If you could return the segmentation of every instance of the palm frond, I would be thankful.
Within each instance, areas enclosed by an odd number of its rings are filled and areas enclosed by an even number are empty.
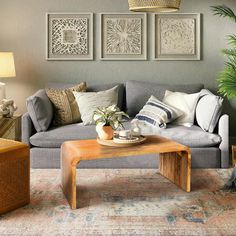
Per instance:
[[[225,56],[236,57],[236,49],[222,49],[222,52]]]
[[[236,64],[229,61],[228,61],[226,62],[225,63],[226,68],[227,67],[232,67],[235,71],[236,69]]]
[[[228,61],[235,65],[236,65],[236,57],[232,56],[234,57],[231,56],[226,57],[228,58]]]
[[[234,12],[235,11],[233,11],[228,7],[224,5],[219,5],[217,6],[212,6],[211,8],[214,14],[214,15],[218,15],[222,17],[227,17],[236,22],[236,16]]]
[[[229,45],[234,46],[232,47],[236,48],[236,36],[234,33],[233,35],[229,35],[228,37],[228,41]]]
[[[219,88],[219,93],[221,93],[223,95],[228,97],[229,98],[236,98],[236,71],[234,68],[230,67],[225,67],[225,69],[220,73],[218,78],[217,80]]]
[[[236,99],[236,35],[234,34],[228,36],[228,42],[231,47],[231,49],[223,49],[222,52],[226,57],[227,59],[224,70],[220,73],[217,80],[219,89],[219,93],[223,94],[222,95],[227,97]],[[217,15],[221,17],[226,17],[236,22],[236,16],[233,10],[232,10],[228,7],[224,5],[220,5],[216,6],[212,6],[211,8],[215,16],[216,15]]]

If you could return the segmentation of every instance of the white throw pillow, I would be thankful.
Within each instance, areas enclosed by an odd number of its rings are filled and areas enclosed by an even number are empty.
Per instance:
[[[94,92],[73,92],[74,96],[75,96],[77,104],[78,104],[81,115],[81,119],[82,119],[84,125],[88,125],[95,124],[93,120],[93,114],[95,110],[99,107],[107,107],[113,105],[117,105],[118,101],[118,90],[119,86],[116,86],[106,91]]]
[[[139,122],[142,122],[156,126],[160,128],[166,128],[166,124],[169,123],[179,117],[183,114],[180,110],[173,107],[165,104],[163,103],[153,96],[151,96],[147,102],[137,115],[136,114],[135,120],[139,120]]]
[[[214,130],[217,124],[222,111],[223,98],[220,97],[213,94],[208,90],[204,88],[201,92],[201,97],[197,105],[196,110],[196,119],[198,124],[204,131],[208,132],[213,133]]]
[[[189,94],[178,92],[174,92],[166,90],[165,95],[163,101],[166,104],[176,108],[182,111],[183,112],[182,116],[176,119],[174,123],[176,124],[185,126],[190,127],[194,124],[195,112],[196,107],[200,94],[200,93]]]

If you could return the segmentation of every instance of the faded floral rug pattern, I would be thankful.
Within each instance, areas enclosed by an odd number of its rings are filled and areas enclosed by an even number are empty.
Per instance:
[[[78,170],[77,200],[79,209],[72,211],[62,193],[60,186],[60,170],[31,170],[31,204],[7,214],[0,216],[0,235],[104,235],[141,235],[236,235],[236,193],[219,190],[230,176],[231,170],[192,170],[192,193],[186,193],[178,188],[163,177],[159,175],[157,170],[95,170]]]

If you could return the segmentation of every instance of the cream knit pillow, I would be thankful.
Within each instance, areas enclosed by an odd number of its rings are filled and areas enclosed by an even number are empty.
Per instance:
[[[95,110],[99,107],[106,107],[112,105],[117,105],[118,101],[118,90],[119,86],[116,86],[106,91],[94,92],[85,92],[87,93],[79,92],[73,92],[74,95],[78,104],[81,115],[81,119],[82,119],[84,125],[90,125],[95,123],[93,120],[93,114]]]

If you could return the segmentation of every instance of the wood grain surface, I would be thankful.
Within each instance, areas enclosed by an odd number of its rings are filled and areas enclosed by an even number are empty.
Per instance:
[[[21,115],[20,115],[9,118],[3,118],[5,117],[0,118],[0,138],[8,139],[13,140],[20,141],[21,139]]]
[[[10,211],[23,206],[29,203],[30,199],[30,170],[29,147],[22,143],[10,140],[0,139],[0,214]]]
[[[68,141],[64,143],[61,148],[61,167],[62,177],[61,181],[62,185],[62,189],[72,209],[76,209],[76,168],[80,161],[87,160],[93,160],[98,159],[130,156],[152,154],[160,154],[160,173],[185,191],[190,192],[191,164],[191,153],[189,148],[171,140],[158,136],[147,136],[147,140],[140,145],[128,147],[108,147],[101,145],[95,140],[90,140]]]

